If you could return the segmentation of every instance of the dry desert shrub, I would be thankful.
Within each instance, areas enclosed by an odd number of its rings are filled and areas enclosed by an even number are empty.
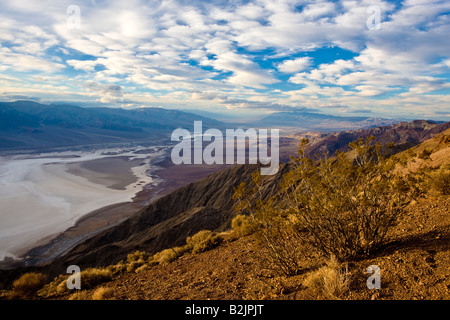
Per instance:
[[[263,196],[264,180],[258,171],[254,175],[250,186],[242,184],[235,188],[236,211],[249,213],[258,225],[256,235],[263,248],[258,256],[268,266],[274,266],[284,275],[298,274],[307,255],[316,253],[326,257],[333,255],[342,261],[371,253],[385,243],[388,231],[397,224],[400,217],[404,214],[406,206],[420,193],[420,184],[415,176],[408,174],[401,176],[394,173],[395,160],[381,155],[381,145],[372,144],[373,136],[350,143],[352,153],[337,152],[336,156],[314,159],[306,155],[305,150],[309,141],[305,138],[300,145],[298,158],[292,158],[291,170],[285,173],[277,194],[269,198]]]
[[[113,276],[125,273],[127,270],[128,265],[122,260],[120,261],[114,265],[109,265],[111,266],[105,267],[111,272]]]
[[[72,293],[68,299],[69,300],[107,300],[111,298],[113,294],[113,290],[112,288],[104,287],[100,287],[96,289],[94,290],[96,291],[91,292],[84,290],[76,290],[73,294]]]
[[[249,300],[262,300],[275,299],[284,292],[285,286],[283,283],[283,277],[274,277],[272,278],[250,278],[246,283],[244,290],[244,299]]]
[[[202,230],[194,235],[186,239],[187,245],[192,251],[193,255],[194,254],[209,250],[219,245],[223,241],[223,237],[211,231],[207,230]]]
[[[89,289],[94,287],[104,282],[112,280],[113,276],[113,271],[111,266],[107,268],[89,268],[85,270],[81,271],[80,275],[81,285],[81,289]],[[62,274],[57,277],[51,282],[43,287],[38,293],[39,296],[44,297],[49,297],[68,293],[70,291],[67,286],[67,281],[70,275],[66,275]]]
[[[81,288],[84,289],[89,289],[94,287],[104,282],[109,281],[113,278],[113,274],[112,271],[106,268],[89,268],[87,269],[82,271],[80,277],[81,275]]]
[[[155,262],[159,264],[163,264],[168,263],[173,261],[178,257],[178,253],[173,249],[165,249],[155,254],[151,259],[152,259],[149,263]]]
[[[137,268],[134,272],[137,273],[150,269],[153,265],[148,263],[146,263]]]
[[[41,297],[49,297],[66,293],[70,290],[67,287],[67,280],[69,277],[69,275],[60,275],[57,277],[55,277],[53,281],[45,285],[42,289],[38,291],[38,295]]]
[[[21,276],[13,282],[13,289],[10,297],[13,299],[29,299],[36,295],[39,290],[43,288],[47,280],[47,276],[41,273],[36,273],[30,272],[32,273],[26,273]]]
[[[432,150],[426,149],[424,149],[418,156],[418,158],[424,160],[429,160],[430,158],[431,153],[432,155]]]
[[[129,263],[137,261],[144,261],[148,259],[149,258],[149,254],[143,251],[138,251],[140,250],[136,251],[127,255],[127,262]]]
[[[91,295],[88,291],[82,290],[76,290],[73,294],[72,293],[68,299],[69,300],[91,300]]]
[[[232,229],[237,238],[249,235],[255,232],[256,227],[252,217],[244,215],[239,214],[232,220],[231,225]]]
[[[134,272],[141,267],[146,264],[146,262],[149,258],[150,255],[148,253],[141,251],[136,251],[127,255],[127,261],[124,265],[124,269],[128,272]],[[123,272],[125,270],[120,270],[121,271]],[[118,268],[117,271],[119,271],[119,270]]]
[[[445,168],[443,167],[431,175],[431,184],[433,188],[434,189],[443,195],[450,195],[450,168]]]

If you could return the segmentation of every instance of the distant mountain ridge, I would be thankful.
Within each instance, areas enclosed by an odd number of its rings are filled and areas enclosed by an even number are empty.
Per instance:
[[[354,117],[338,116],[309,112],[303,110],[278,112],[246,124],[233,122],[231,117],[227,123],[211,118],[215,114],[196,111],[192,113],[183,111],[149,107],[134,109],[127,109],[100,107],[89,108],[63,104],[54,104],[48,105],[30,101],[16,101],[14,102],[0,102],[0,150],[26,150],[61,147],[80,146],[109,143],[123,143],[167,139],[174,129],[181,127],[191,130],[195,121],[202,121],[204,128],[256,127],[277,128],[297,128],[301,130],[313,130],[325,132],[365,128],[371,128],[383,125],[390,125],[399,121],[389,119],[362,117]]]
[[[166,138],[175,129],[179,127],[191,128],[196,120],[203,121],[204,127],[220,127],[224,125],[219,121],[198,115],[180,111],[157,108],[122,109],[101,107],[85,108],[69,105],[46,105],[30,101],[18,101],[14,102],[0,102],[0,150],[25,149],[106,143],[122,142],[151,139]]]
[[[306,129],[311,129],[330,132],[339,129],[344,129],[344,130],[360,128],[368,128],[378,126],[393,124],[400,121],[389,119],[357,116],[337,116],[300,110],[296,111],[286,111],[273,113],[255,122],[254,124],[260,126],[265,126],[296,127]]]
[[[374,136],[374,142],[384,145],[393,142],[395,146],[392,152],[395,153],[405,150],[425,141],[450,128],[450,122],[440,123],[434,121],[424,120],[416,120],[409,122],[402,122],[387,126],[383,126],[367,129],[350,130],[346,131],[324,134],[320,137],[311,140],[307,153],[311,155],[327,153],[333,154],[336,150],[345,151],[349,151],[349,143],[358,139],[370,136]]]

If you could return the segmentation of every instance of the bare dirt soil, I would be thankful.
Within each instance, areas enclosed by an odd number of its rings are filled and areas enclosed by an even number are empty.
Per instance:
[[[219,247],[196,255],[186,254],[171,263],[155,266],[150,269],[136,273],[127,273],[116,277],[111,281],[101,285],[112,290],[111,299],[123,300],[196,299],[323,299],[328,298],[315,290],[304,285],[304,280],[308,275],[324,263],[320,260],[305,261],[305,269],[296,276],[280,276],[262,268],[262,262],[258,255],[259,248],[255,236],[248,236],[234,240],[230,233]],[[371,257],[348,262],[348,275],[349,281],[348,291],[338,298],[355,300],[366,299],[393,299],[397,300],[422,299],[430,300],[450,298],[450,198],[443,196],[429,196],[410,206],[408,212],[390,235],[390,239],[387,244]],[[365,271],[369,265],[378,265],[381,270],[381,289],[368,289],[366,283],[369,276]]]

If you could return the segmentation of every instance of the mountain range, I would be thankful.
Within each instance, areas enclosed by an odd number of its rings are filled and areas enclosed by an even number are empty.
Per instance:
[[[349,143],[365,137],[374,136],[374,143],[378,143],[383,146],[391,143],[395,144],[393,148],[390,152],[392,154],[405,150],[425,141],[444,131],[450,127],[450,122],[441,123],[428,120],[416,120],[408,122],[401,122],[390,125],[382,126],[378,126],[373,128],[343,131],[330,133],[319,133],[315,132],[305,133],[301,133],[290,135],[294,138],[295,146],[297,148],[298,140],[304,137],[310,138],[309,148],[306,152],[311,155],[327,153],[332,154],[337,150],[344,151],[349,151]]]
[[[15,102],[0,102],[0,150],[45,148],[87,145],[107,143],[119,143],[168,139],[172,131],[178,127],[191,128],[194,121],[203,121],[204,127],[220,127],[224,125],[219,121],[185,112],[160,108],[142,108],[126,110],[127,109],[101,107],[85,108],[69,105],[46,105],[30,101],[17,101]]]
[[[49,149],[57,147],[85,146],[109,143],[132,143],[146,141],[168,141],[173,130],[180,127],[191,130],[195,121],[202,121],[204,128],[216,128],[220,129],[246,127],[289,128],[294,128],[298,131],[313,130],[325,132],[353,129],[368,128],[396,123],[396,120],[362,117],[344,117],[301,111],[278,112],[246,124],[238,122],[233,118],[227,118],[227,123],[214,119],[215,113],[194,111],[188,112],[177,110],[149,107],[133,109],[98,107],[89,108],[63,104],[56,104],[48,105],[30,101],[16,101],[14,102],[0,102],[0,150],[18,150]]]
[[[364,128],[369,128],[379,126],[390,125],[400,121],[400,120],[369,117],[358,116],[339,116],[301,110],[297,110],[295,111],[290,111],[276,112],[264,117],[261,119],[254,122],[254,126],[289,127],[296,128],[296,130],[302,129],[307,130],[314,130],[324,132],[330,132],[340,130],[344,130]]]

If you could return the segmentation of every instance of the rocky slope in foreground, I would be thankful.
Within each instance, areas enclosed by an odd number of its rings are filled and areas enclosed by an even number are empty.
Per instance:
[[[142,299],[160,300],[183,299],[227,299],[330,299],[325,294],[305,285],[304,281],[322,265],[322,261],[305,261],[306,268],[302,274],[289,277],[275,275],[265,270],[257,256],[259,250],[256,238],[252,235],[233,241],[231,237],[215,249],[196,255],[186,254],[171,263],[155,266],[145,271],[128,273],[116,277],[111,281],[85,292],[84,297],[88,299],[100,288],[110,294],[102,298],[115,300]],[[448,197],[433,197],[421,200],[409,209],[407,214],[398,227],[396,232],[390,235],[394,240],[390,241],[382,251],[372,257],[348,263],[348,272],[349,286],[348,291],[336,298],[356,300],[385,300],[450,299],[450,258],[448,254],[450,247],[450,201]],[[366,268],[372,264],[381,267],[381,290],[369,290],[366,286],[367,277]],[[54,298],[59,299],[73,298],[72,293]]]

